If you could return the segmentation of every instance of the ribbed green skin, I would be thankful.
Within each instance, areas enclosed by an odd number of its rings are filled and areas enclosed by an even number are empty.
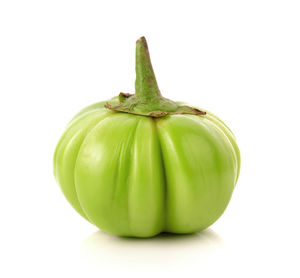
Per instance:
[[[105,232],[122,236],[151,237],[164,231],[174,233],[192,233],[205,229],[219,218],[227,206],[238,178],[240,166],[240,157],[239,150],[232,133],[225,124],[209,112],[205,116],[189,115],[171,115],[156,119],[149,117],[110,111],[104,108],[105,101],[88,107],[75,116],[69,124],[57,146],[54,157],[54,174],[65,196],[78,213]],[[110,103],[119,102],[115,97]]]

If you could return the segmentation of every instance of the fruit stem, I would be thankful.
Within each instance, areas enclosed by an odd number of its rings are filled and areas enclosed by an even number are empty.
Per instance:
[[[149,53],[147,42],[145,38],[146,37],[142,37],[137,40],[136,45],[136,74],[135,89],[135,93],[136,97],[144,99],[151,99],[156,98],[161,96],[160,90],[159,90],[154,72],[152,66]]]
[[[150,59],[147,43],[145,37],[142,37],[136,41],[136,70],[135,93],[134,95],[130,94],[120,93],[119,98],[119,104],[113,106],[106,102],[105,107],[111,110],[138,115],[158,118],[173,114],[205,115],[206,112],[189,106],[179,104],[169,99],[163,98],[158,87],[157,83]]]

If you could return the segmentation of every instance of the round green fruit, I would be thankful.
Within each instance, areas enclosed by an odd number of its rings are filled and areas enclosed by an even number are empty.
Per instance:
[[[99,102],[84,109],[71,120],[57,146],[54,157],[54,175],[66,198],[79,214],[105,232],[121,236],[148,237],[154,236],[162,232],[179,233],[191,233],[203,230],[216,221],[224,211],[229,202],[239,175],[240,163],[240,154],[234,136],[228,127],[218,118],[210,112],[163,98],[158,88],[151,64],[146,40],[143,36],[137,41],[136,56],[136,90],[135,95],[123,93],[107,102]]]

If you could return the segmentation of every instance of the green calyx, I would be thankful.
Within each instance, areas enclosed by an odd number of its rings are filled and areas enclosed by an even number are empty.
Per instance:
[[[165,98],[160,93],[152,66],[147,43],[145,37],[142,37],[136,41],[136,71],[135,94],[130,94],[120,93],[119,98],[119,105],[113,106],[108,103],[104,106],[108,109],[121,112],[153,117],[161,117],[172,114],[183,114],[204,115],[207,113],[192,107],[179,105],[175,102]]]

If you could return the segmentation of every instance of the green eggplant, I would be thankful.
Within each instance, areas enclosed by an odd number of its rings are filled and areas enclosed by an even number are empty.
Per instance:
[[[105,232],[121,236],[138,237],[151,237],[163,232],[182,234],[198,232],[208,227],[222,215],[230,200],[239,175],[240,167],[240,153],[233,133],[220,119],[208,111],[164,98],[159,90],[151,63],[146,39],[142,37],[136,43],[136,78],[134,95],[122,93],[110,100],[91,105],[79,112],[69,123],[56,148],[54,158],[54,175],[65,197],[79,214]]]

